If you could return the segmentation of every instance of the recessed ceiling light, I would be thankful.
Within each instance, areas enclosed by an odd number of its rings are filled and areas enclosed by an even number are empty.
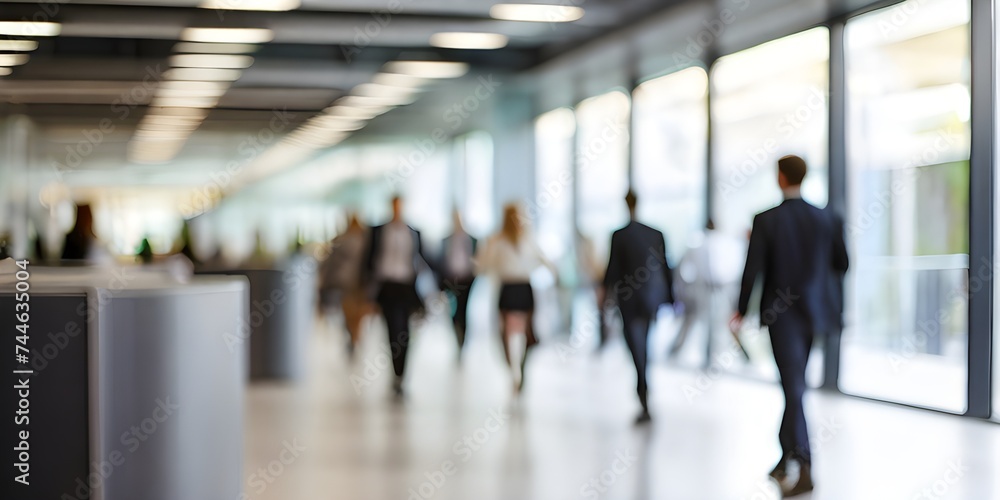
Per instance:
[[[498,49],[507,45],[508,41],[508,37],[504,35],[495,33],[463,32],[443,32],[433,34],[430,39],[430,45],[443,48],[485,50]]]
[[[173,51],[177,53],[195,53],[218,54],[247,54],[256,52],[259,46],[254,44],[224,43],[183,42],[179,42],[174,46]]]
[[[152,107],[179,107],[202,108],[210,108],[216,106],[219,100],[218,97],[177,97],[157,96],[148,104]]]
[[[334,102],[339,105],[353,107],[370,108],[374,107],[389,108],[396,106],[404,105],[412,103],[415,99],[413,96],[406,96],[389,98],[385,97],[375,97],[352,95],[348,95]]]
[[[168,117],[195,119],[203,120],[207,115],[209,110],[190,108],[166,108],[164,109],[152,111],[146,115],[146,117],[155,116],[167,118]]]
[[[469,69],[467,63],[446,61],[394,61],[386,64],[384,68],[386,72],[393,73],[399,73],[405,75],[423,78],[455,78],[464,75]]]
[[[170,89],[158,88],[155,93],[155,98],[216,98],[220,97],[226,93],[226,90],[207,89],[201,90],[192,90]]]
[[[370,111],[374,109],[390,109],[399,105],[393,100],[348,95],[336,99],[333,103],[333,107],[341,107],[358,108]]]
[[[551,22],[555,23],[576,21],[582,18],[585,10],[576,6],[529,4],[495,4],[490,10],[491,17],[501,20],[533,22]]]
[[[146,131],[155,132],[159,131],[163,132],[174,131],[193,131],[201,124],[198,122],[192,122],[180,124],[152,122],[141,122],[137,127],[137,131]]]
[[[135,131],[134,137],[139,141],[153,143],[171,143],[185,140],[191,133],[186,130],[148,130],[140,129]]]
[[[172,114],[153,111],[152,110],[142,117],[141,123],[152,123],[173,124],[177,124],[181,125],[186,124],[194,124],[201,123],[204,119],[204,112],[197,114],[186,115],[184,114]]]
[[[318,131],[308,132],[301,129],[295,131],[293,137],[298,140],[308,144],[314,144],[322,146],[328,146],[336,143],[349,135],[351,131]]]
[[[224,92],[230,87],[230,83],[215,81],[161,81],[157,88],[158,91],[162,89],[181,91],[190,91],[195,92],[202,91],[207,92],[209,91]]]
[[[21,65],[25,63],[29,60],[29,56],[25,54],[0,54],[0,66],[16,66]]]
[[[305,134],[297,130],[288,137],[289,143],[294,145],[313,149],[332,146],[346,139],[350,134],[346,132],[333,132],[323,135]]]
[[[0,40],[0,51],[5,51],[26,52],[35,50],[38,46],[38,42],[30,40]]]
[[[50,36],[57,36],[61,31],[61,26],[59,23],[41,22],[1,21],[0,22],[0,35],[31,37]]]
[[[6,76],[11,74],[12,73],[12,69],[8,67],[0,67],[0,76]]]
[[[325,109],[324,111],[327,115],[367,120],[383,114],[391,109],[391,106],[378,107],[374,106],[368,107],[354,107],[342,105],[338,102],[335,105]]]
[[[335,119],[341,117],[323,117],[321,116],[308,121],[301,129],[307,131],[317,130],[318,131],[354,131],[363,128],[366,124],[364,120],[355,120]]]
[[[161,139],[144,137],[133,139],[129,146],[134,153],[155,154],[162,154],[168,158],[173,156],[182,148],[188,137],[165,137]]]
[[[271,11],[287,11],[297,9],[300,5],[300,0],[203,0],[199,7],[208,9],[229,10]]]
[[[194,54],[182,54],[169,57],[169,64],[174,67],[199,68],[245,69],[252,65],[254,60],[252,57],[243,55]]]
[[[201,81],[234,81],[240,78],[242,71],[230,69],[206,68],[173,68],[163,73],[163,78],[170,80]]]
[[[350,93],[357,96],[378,98],[395,99],[408,99],[420,90],[415,87],[407,87],[386,85],[375,83],[366,83],[355,86],[351,89]]]
[[[238,43],[242,44],[253,43],[265,43],[273,40],[273,34],[271,30],[258,28],[185,28],[180,36],[183,41],[198,42],[223,43]]]
[[[165,114],[154,112],[150,112],[140,121],[140,125],[145,124],[155,124],[184,126],[200,124],[204,118],[200,116],[189,116]]]
[[[192,130],[200,126],[202,120],[176,120],[178,121],[151,119],[151,115],[147,115],[147,117],[140,121],[138,128],[147,129],[168,129],[172,128],[181,129],[188,129]]]
[[[421,86],[426,83],[426,79],[408,75],[396,73],[378,73],[373,77],[372,82],[379,85],[384,85],[401,87],[416,88]]]

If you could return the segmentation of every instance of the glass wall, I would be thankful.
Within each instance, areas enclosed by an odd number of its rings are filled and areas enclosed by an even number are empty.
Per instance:
[[[670,263],[676,263],[701,232],[706,219],[705,206],[708,137],[707,74],[702,68],[694,67],[645,82],[637,87],[633,93],[634,110],[633,125],[633,188],[640,200],[637,216],[639,220],[663,231],[666,236]]]
[[[754,215],[780,203],[783,197],[777,185],[776,162],[782,155],[795,154],[805,159],[810,168],[802,189],[803,198],[817,206],[825,206],[828,194],[827,171],[828,143],[829,34],[827,28],[815,28],[720,58],[710,73],[712,96],[711,102],[713,167],[712,182],[712,217],[719,232],[732,238],[738,238],[744,249]],[[776,380],[776,372],[767,335],[744,335],[744,342],[753,362],[731,365],[734,370]],[[820,383],[822,371],[822,354],[818,349],[811,357],[808,376],[812,385]],[[718,347],[732,353],[733,348],[727,345]],[[748,324],[756,324],[756,318],[748,318]],[[745,255],[745,249],[739,260],[741,268]]]
[[[425,162],[414,169],[403,185],[403,192],[405,208],[405,218],[412,226],[421,231],[424,239],[431,246],[445,237],[449,232],[452,225],[452,198],[441,191],[451,185],[449,178],[449,154],[442,148],[428,156]]]
[[[526,209],[527,214],[535,223],[535,228],[539,244],[548,257],[555,262],[561,261],[573,248],[573,145],[576,126],[573,111],[567,108],[560,108],[541,115],[535,122],[536,188],[535,200]]]
[[[720,230],[743,235],[750,227],[753,215],[779,203],[782,198],[776,182],[776,159],[787,154],[795,154],[804,158],[811,169],[803,185],[803,198],[817,205],[825,207],[827,196],[827,155],[829,35],[827,28],[816,28],[720,58],[711,71],[713,146],[713,217]]]
[[[474,236],[480,238],[485,237],[492,233],[496,227],[496,219],[493,186],[493,140],[488,132],[477,131],[462,136],[455,141],[456,153],[453,178],[455,184],[453,190],[456,206],[460,211],[465,229]]]
[[[109,250],[118,255],[134,255],[140,248],[143,240],[147,239],[154,253],[163,254],[176,250],[179,245],[177,239],[181,233],[182,221],[178,219],[176,211],[171,209],[168,204],[171,200],[166,196],[157,196],[158,193],[138,193],[131,195],[127,194],[102,197],[94,207],[95,231],[101,240],[108,243]]]
[[[710,244],[705,236],[708,129],[708,75],[701,67],[693,67],[644,82],[633,91],[633,148],[632,187],[639,199],[637,219],[663,231],[666,239],[668,260],[675,270],[675,286],[679,299],[685,304],[684,317],[679,330],[676,324],[663,325],[669,339],[683,337],[683,344],[675,343],[675,360],[687,366],[704,366],[707,362],[712,340],[722,332],[720,318],[729,312],[728,299],[721,294],[701,286],[707,277],[709,261],[700,257],[707,255]],[[741,266],[743,257],[738,249],[731,259],[725,259],[735,267]]]
[[[584,100],[577,106],[576,115],[578,130],[576,147],[577,197],[577,225],[582,237],[590,241],[597,262],[607,262],[611,233],[628,222],[628,212],[623,200],[629,188],[628,172],[630,103],[628,96],[622,92],[614,91]]]
[[[914,0],[849,20],[846,31],[848,103],[847,129],[848,189],[846,230],[853,264],[847,288],[848,327],[844,332],[840,386],[845,392],[957,412],[966,408],[967,370],[968,253],[970,108],[969,75],[969,3],[965,0]]]

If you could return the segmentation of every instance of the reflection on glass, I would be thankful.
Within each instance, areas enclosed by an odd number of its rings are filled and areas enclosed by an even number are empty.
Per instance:
[[[96,235],[112,254],[130,256],[136,253],[144,239],[148,240],[154,253],[159,254],[168,253],[175,249],[182,223],[174,206],[177,202],[177,196],[172,196],[166,190],[160,191],[151,189],[144,192],[133,192],[109,193],[99,197],[94,205],[94,228]]]
[[[702,68],[690,68],[680,72],[645,82],[634,91],[633,171],[634,189],[640,200],[637,216],[639,220],[663,231],[666,237],[670,262],[675,264],[704,225],[708,114],[707,107],[707,75]]]
[[[825,206],[827,198],[829,32],[826,28],[816,28],[720,58],[711,71],[713,148],[713,219],[719,232],[746,242],[754,215],[779,204],[783,198],[777,184],[777,159],[790,153],[806,159],[809,170],[802,187],[803,198],[817,206]],[[777,375],[767,335],[746,335],[744,343],[751,357],[751,363],[729,363],[730,369],[776,381]],[[822,351],[814,348],[808,367],[807,379],[813,387],[822,381]],[[726,351],[716,356],[715,360],[733,352],[732,348],[725,347]],[[758,320],[750,317],[750,325]]]
[[[432,242],[440,241],[447,235],[452,225],[452,199],[444,190],[451,185],[449,181],[449,155],[442,149],[429,155],[426,161],[417,168],[413,169],[412,174],[405,181],[404,189],[405,217],[408,223],[423,233],[425,241]]]
[[[803,184],[803,198],[819,206],[825,206],[827,198],[827,152],[829,35],[827,28],[816,28],[721,58],[712,69],[713,185],[713,217],[720,230],[743,235],[750,227],[753,215],[780,203],[781,195],[776,183],[776,159],[787,154],[795,154],[805,159],[811,169]]]
[[[607,262],[611,233],[628,222],[628,212],[623,200],[628,188],[628,162],[630,102],[624,93],[615,91],[584,100],[577,107],[576,116],[579,129],[576,145],[576,161],[578,204],[577,223],[582,235],[593,242],[596,261]]]
[[[552,262],[559,262],[572,248],[574,239],[573,230],[573,172],[572,168],[575,121],[573,111],[567,108],[560,108],[541,115],[535,123],[536,183],[536,199],[526,207],[526,213],[534,222],[539,245]]]
[[[693,366],[705,366],[711,358],[714,340],[721,331],[721,318],[730,308],[725,306],[729,301],[721,287],[708,286],[709,260],[701,258],[710,252],[705,236],[708,129],[708,76],[703,68],[694,67],[644,82],[633,91],[633,189],[638,196],[637,219],[663,231],[666,239],[668,259],[674,268],[678,299],[684,303],[683,320],[679,329],[670,326],[674,338],[671,348],[678,363]],[[741,260],[743,251],[737,251],[730,262]]]
[[[471,234],[477,237],[485,237],[493,231],[495,225],[493,187],[493,138],[486,132],[472,132],[455,141],[458,152],[456,173],[455,200],[460,210],[465,228]]]
[[[969,50],[969,4],[963,0],[912,0],[898,6],[858,17],[847,24],[848,132],[848,209],[846,227],[853,268],[847,288],[848,323],[843,340],[841,386],[847,392],[958,412],[966,409],[967,343],[969,129],[970,99],[968,80]],[[905,24],[898,21],[900,12],[908,13]]]

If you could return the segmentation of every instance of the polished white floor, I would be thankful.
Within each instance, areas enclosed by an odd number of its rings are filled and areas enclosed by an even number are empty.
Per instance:
[[[405,400],[395,402],[388,391],[392,373],[380,327],[375,327],[352,363],[347,362],[341,334],[322,326],[312,338],[309,378],[297,384],[253,384],[248,392],[245,498],[265,500],[361,499],[366,500],[474,499],[521,500],[603,499],[756,500],[780,498],[766,474],[778,455],[776,435],[782,401],[777,386],[723,375],[671,368],[660,362],[652,370],[654,423],[638,428],[631,423],[639,407],[633,394],[634,373],[623,342],[615,340],[599,355],[591,347],[554,339],[538,349],[530,364],[525,394],[515,400],[496,339],[485,332],[472,332],[463,363],[455,363],[455,346],[445,324],[435,323],[421,326],[412,345]],[[1000,491],[1000,425],[812,391],[807,400],[814,449],[816,492],[798,498],[833,500],[999,499]]]

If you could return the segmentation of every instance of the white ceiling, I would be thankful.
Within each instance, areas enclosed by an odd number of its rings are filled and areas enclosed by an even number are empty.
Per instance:
[[[408,129],[418,136],[431,120],[441,122],[442,109],[457,96],[465,96],[480,74],[510,75],[538,64],[543,58],[632,21],[636,16],[681,0],[573,0],[570,4],[586,8],[584,18],[568,24],[498,21],[488,17],[495,0],[399,0],[401,8],[381,23],[372,15],[394,4],[364,0],[303,0],[298,10],[286,12],[215,11],[197,8],[201,0],[88,0],[39,3],[35,0],[0,1],[0,20],[30,18],[38,14],[62,24],[61,36],[42,40],[28,63],[15,69],[13,76],[0,78],[0,115],[24,114],[34,119],[41,169],[48,169],[53,162],[66,163],[73,150],[88,145],[88,152],[62,180],[75,186],[199,186],[233,160],[250,163],[287,133],[357,85],[370,81],[385,62],[397,59],[436,59],[465,61],[473,68],[469,77],[459,82],[438,82],[413,105],[377,117],[371,128],[395,136]],[[145,113],[174,44],[189,26],[257,27],[271,29],[275,38],[254,54],[254,64],[245,70],[171,163],[158,165],[129,163],[126,148],[136,125]],[[505,34],[511,39],[507,48],[494,51],[441,50],[429,46],[430,35],[444,31],[479,31]],[[265,128],[276,109],[289,113],[289,123],[275,134],[275,138],[247,153],[246,141]],[[104,123],[111,123],[113,131],[101,134],[101,140],[91,145],[85,137]],[[488,119],[488,111],[462,125],[465,129]],[[566,5],[562,1],[528,2]]]

